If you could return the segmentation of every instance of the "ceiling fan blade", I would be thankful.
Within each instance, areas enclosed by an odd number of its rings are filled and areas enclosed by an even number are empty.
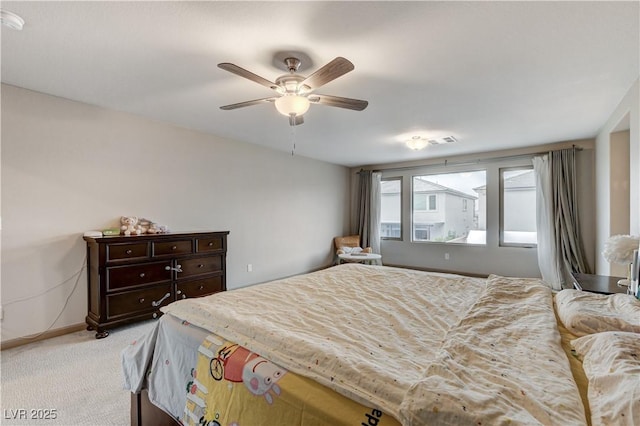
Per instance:
[[[368,101],[361,100],[328,95],[315,94],[308,96],[308,100],[313,103],[342,108],[360,111],[364,110],[368,105]]]
[[[245,69],[231,63],[219,63],[218,67],[224,70],[248,79],[271,89],[276,90],[278,89],[278,86],[274,83]]]
[[[231,110],[235,109],[254,105],[267,102],[274,102],[276,98],[274,97],[270,97],[272,98],[265,98],[247,101],[228,105],[222,106],[221,105],[220,109],[225,110]]]
[[[353,70],[355,66],[348,60],[342,57],[338,57],[333,60],[306,78],[301,84],[308,86],[311,90],[316,89],[333,80]]]
[[[289,117],[289,122],[290,126],[294,126],[303,124],[304,123],[304,119],[302,115],[292,115],[290,116]]]

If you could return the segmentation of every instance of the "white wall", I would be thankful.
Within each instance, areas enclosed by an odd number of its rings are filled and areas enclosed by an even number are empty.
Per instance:
[[[76,274],[84,266],[85,252],[82,232],[116,225],[120,215],[137,215],[168,225],[173,231],[228,230],[227,285],[231,289],[328,266],[332,260],[332,238],[348,231],[350,188],[349,169],[236,141],[232,141],[178,127],[2,84],[2,223],[1,302],[3,306],[2,341],[84,322],[87,311],[86,273]],[[247,272],[248,263],[253,264],[253,272]]]
[[[616,165],[611,163],[610,151],[612,140],[612,134],[624,130],[629,130],[629,204],[629,232],[633,235],[640,235],[640,78],[634,83],[598,134],[596,140],[596,216],[597,220],[596,247],[596,273],[603,275],[612,274],[610,265],[601,255],[605,242],[615,231],[611,226],[612,220],[610,212],[618,206],[612,204],[610,194],[612,169]],[[617,135],[613,135],[614,140]],[[622,208],[627,208],[625,204]]]

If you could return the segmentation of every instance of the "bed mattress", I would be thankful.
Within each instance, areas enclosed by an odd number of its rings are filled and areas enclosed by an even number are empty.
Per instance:
[[[408,425],[476,423],[547,424],[586,424],[585,409],[556,325],[551,291],[538,280],[514,279],[494,276],[482,279],[377,266],[345,264],[319,272],[169,305],[154,331],[124,350],[125,387],[133,392],[147,386],[151,401],[185,424],[253,425],[258,424],[403,424]]]

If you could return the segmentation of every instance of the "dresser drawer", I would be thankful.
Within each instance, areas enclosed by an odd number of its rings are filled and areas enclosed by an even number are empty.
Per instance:
[[[192,240],[174,240],[172,241],[160,241],[152,243],[153,249],[153,256],[180,255],[190,254],[193,253]]]
[[[216,276],[204,279],[185,282],[181,282],[176,285],[176,299],[183,299],[193,297],[197,297],[219,292],[224,290],[223,285],[223,276],[221,275]]]
[[[223,255],[213,256],[186,259],[182,259],[179,261],[182,271],[178,276],[178,278],[183,278],[222,271],[223,259]]]
[[[106,271],[107,279],[107,291],[111,291],[124,288],[151,284],[156,283],[160,283],[164,281],[171,281],[172,276],[171,265],[171,261],[164,261],[160,262],[153,262],[135,265],[111,267],[108,267]]]
[[[224,240],[223,236],[215,236],[211,237],[205,238],[200,238],[196,239],[196,252],[201,253],[211,252],[224,250]]]
[[[132,244],[106,244],[106,261],[132,260],[141,260],[149,257],[148,243],[136,243]]]
[[[150,288],[125,292],[107,296],[107,317],[111,319],[118,316],[134,314],[134,313],[157,310],[160,307],[166,305],[172,301],[171,285],[167,284]]]

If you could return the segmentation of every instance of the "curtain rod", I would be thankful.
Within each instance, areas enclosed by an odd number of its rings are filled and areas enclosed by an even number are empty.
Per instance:
[[[376,169],[368,170],[362,169],[357,173],[359,174],[366,171],[378,172],[391,171],[398,171],[409,170],[427,167],[440,166],[459,166],[474,165],[497,161],[511,160],[531,158],[537,155],[547,154],[553,152],[562,151],[562,149],[557,150],[550,150],[525,154],[485,158],[472,161],[449,161],[445,159],[444,162],[438,163],[418,165],[383,169]],[[577,151],[582,151],[584,148],[574,145],[570,149]]]

